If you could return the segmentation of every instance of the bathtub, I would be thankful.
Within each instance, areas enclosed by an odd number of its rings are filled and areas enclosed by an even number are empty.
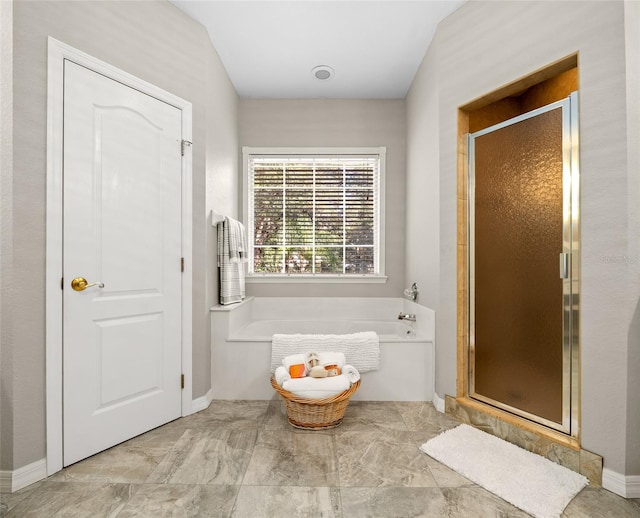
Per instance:
[[[239,304],[211,307],[211,324],[212,348],[211,353],[212,399],[248,399],[253,400],[272,399],[274,392],[269,382],[270,372],[271,336],[276,333],[343,334],[374,330],[380,337],[380,370],[362,374],[362,385],[352,399],[374,401],[432,401],[434,388],[434,312],[413,302],[399,298],[251,297]],[[400,312],[416,314],[416,323],[399,321],[397,317]]]
[[[409,338],[416,338],[415,328],[409,322],[395,321],[371,321],[363,320],[351,321],[329,320],[283,320],[264,320],[254,321],[238,331],[232,339],[239,340],[247,338],[263,341],[270,341],[273,334],[344,334],[373,331],[378,334],[382,342],[394,342],[399,340],[404,341]]]

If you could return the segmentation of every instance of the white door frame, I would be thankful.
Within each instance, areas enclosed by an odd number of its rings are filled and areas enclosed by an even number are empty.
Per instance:
[[[64,60],[67,59],[182,110],[182,139],[191,142],[192,122],[192,104],[153,85],[61,42],[49,36],[48,44],[47,149],[46,266],[46,450],[47,474],[51,475],[63,468],[63,365],[62,361],[63,341],[62,313],[63,231],[63,120]],[[182,416],[189,415],[192,409],[192,189],[192,166],[191,151],[187,145],[182,160],[182,255],[184,259],[184,272],[182,276],[182,369],[186,382],[182,394]]]

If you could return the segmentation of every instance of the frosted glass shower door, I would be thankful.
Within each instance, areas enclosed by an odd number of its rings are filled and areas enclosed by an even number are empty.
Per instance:
[[[572,227],[571,204],[571,104],[569,98],[470,135],[469,140],[470,174],[469,184],[470,258],[470,396],[562,431],[571,434],[572,296],[571,289]]]

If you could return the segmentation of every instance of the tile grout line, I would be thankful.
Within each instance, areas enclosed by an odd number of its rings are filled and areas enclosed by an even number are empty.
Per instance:
[[[266,408],[259,427],[257,428],[249,458],[247,462],[239,484],[237,485],[237,489],[232,506],[229,512],[229,518],[233,517],[241,490],[245,485],[244,481],[254,455],[260,432],[264,430],[271,405],[271,400],[266,400],[267,403]],[[245,487],[251,487],[250,485]]]
[[[339,509],[340,517],[344,517],[343,505],[342,492],[342,483],[341,479],[339,458],[338,451],[337,440],[337,436],[334,432],[331,436],[333,443],[334,452],[336,465],[337,477],[337,484],[339,505]]]

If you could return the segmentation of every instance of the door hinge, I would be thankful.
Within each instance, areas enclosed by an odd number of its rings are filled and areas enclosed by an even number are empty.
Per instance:
[[[180,264],[181,272],[184,272],[184,258],[182,257],[180,261]]]
[[[191,146],[192,144],[192,142],[187,140],[183,140],[185,139],[181,140],[181,156],[184,156],[186,146]]]
[[[185,385],[185,378],[184,374],[181,374],[181,389],[184,389]]]
[[[62,291],[64,288],[64,278],[62,277],[61,280],[61,282],[60,285]]]

